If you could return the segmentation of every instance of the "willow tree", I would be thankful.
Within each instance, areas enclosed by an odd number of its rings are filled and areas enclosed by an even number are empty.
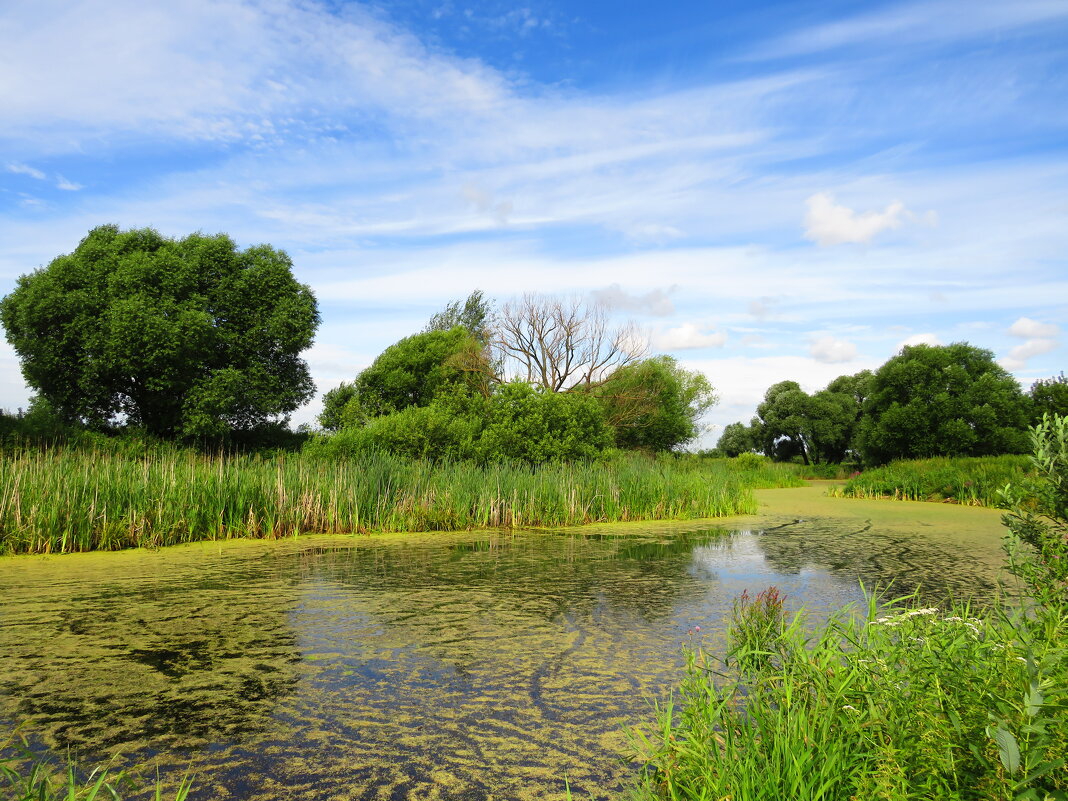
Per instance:
[[[195,234],[179,239],[168,238],[149,228],[121,231],[114,225],[93,228],[72,252],[19,279],[15,290],[0,302],[0,317],[10,342],[19,355],[25,380],[66,419],[97,426],[124,420],[159,436],[214,436],[283,418],[313,396],[314,386],[301,352],[310,346],[319,321],[316,301],[309,287],[296,281],[288,254],[264,244],[240,250],[228,236]]]

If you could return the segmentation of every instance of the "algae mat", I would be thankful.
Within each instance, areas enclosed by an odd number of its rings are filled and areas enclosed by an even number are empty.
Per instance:
[[[922,584],[926,595],[990,597],[1001,561],[999,515],[989,510],[900,502],[827,499],[818,487],[761,492],[760,515],[717,521],[600,526],[557,532],[488,532],[199,544],[152,551],[0,559],[0,723],[23,722],[41,746],[75,748],[92,759],[121,751],[121,761],[146,763],[174,776],[193,765],[197,799],[562,799],[566,777],[576,798],[617,798],[632,770],[619,760],[625,726],[650,718],[649,705],[678,679],[682,644],[696,636],[718,648],[732,600],[739,592],[778,585],[794,608],[803,604],[817,616],[860,597],[858,578],[870,585],[895,579],[902,593]]]

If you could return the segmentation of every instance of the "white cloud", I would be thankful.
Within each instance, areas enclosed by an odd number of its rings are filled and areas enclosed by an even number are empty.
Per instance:
[[[66,191],[79,191],[85,187],[82,185],[69,181],[61,175],[56,175],[56,185],[58,189]]]
[[[629,311],[656,316],[669,316],[675,313],[675,307],[671,299],[663,289],[655,289],[643,294],[631,294],[622,289],[619,284],[613,284],[605,288],[591,291],[594,300],[611,309]]]
[[[46,180],[46,174],[39,170],[28,165],[17,163],[9,163],[7,166],[7,171],[13,173],[26,175],[39,180]]]
[[[922,345],[939,346],[943,344],[939,337],[933,333],[928,332],[926,333],[920,333],[912,335],[898,342],[895,347],[895,353],[900,351],[906,346]]]
[[[671,351],[714,347],[713,348],[723,347],[727,340],[727,332],[719,331],[704,332],[694,323],[687,323],[654,334],[652,341],[654,346],[660,350]]]
[[[1068,7],[1056,0],[1016,0],[1010,3],[990,2],[975,2],[971,0],[921,0],[917,2],[893,4],[868,13],[837,21],[808,27],[762,45],[751,56],[755,58],[772,58],[813,53],[840,48],[884,43],[897,47],[910,42],[929,42],[961,40],[995,31],[1000,34],[1011,29],[1050,23],[1068,16]]]
[[[806,202],[808,209],[805,220],[805,237],[821,246],[827,246],[846,243],[867,243],[882,231],[898,228],[907,211],[901,202],[890,203],[883,212],[865,212],[860,214],[845,206],[836,204],[832,195],[828,193],[819,193],[809,197]]]
[[[856,345],[846,340],[827,335],[818,338],[811,343],[809,350],[811,356],[820,362],[830,364],[849,362],[857,359],[858,353]]]
[[[1028,339],[1041,339],[1055,337],[1058,335],[1060,330],[1058,326],[1053,324],[1045,324],[1027,317],[1020,317],[1008,328],[1008,333],[1013,336]]]
[[[1048,338],[1037,338],[1028,340],[1022,344],[1013,348],[1008,355],[998,361],[1006,370],[1021,370],[1025,368],[1029,359],[1055,350],[1059,345],[1058,341]]]

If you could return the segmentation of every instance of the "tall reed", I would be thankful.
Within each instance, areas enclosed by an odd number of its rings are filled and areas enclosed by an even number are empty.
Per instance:
[[[549,464],[533,468],[521,463],[478,464],[414,461],[378,452],[344,460],[325,459],[297,453],[273,457],[208,455],[174,448],[153,448],[140,455],[56,448],[0,451],[0,552],[61,552],[166,545],[197,540],[243,537],[282,537],[307,533],[464,529],[482,527],[541,527],[630,520],[703,518],[755,512],[752,487],[799,484],[793,474],[766,466],[744,471],[720,463],[627,456],[605,463]]]
[[[948,457],[899,461],[852,476],[844,487],[832,489],[832,494],[842,497],[875,498],[888,498],[906,500],[950,502],[968,505],[993,506],[998,505],[999,493],[1008,483],[1022,483],[1030,473],[1028,457],[1017,455],[1003,455],[987,457]]]

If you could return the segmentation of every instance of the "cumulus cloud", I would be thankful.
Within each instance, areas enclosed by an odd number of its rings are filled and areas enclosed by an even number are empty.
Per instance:
[[[845,206],[837,204],[830,193],[818,193],[808,198],[806,204],[808,209],[805,220],[805,237],[821,246],[828,246],[847,243],[869,243],[879,232],[898,228],[908,212],[903,204],[896,201],[890,204],[881,212],[872,211],[859,213]]]
[[[1046,339],[1056,337],[1060,331],[1058,325],[1042,323],[1027,317],[1021,317],[1012,324],[1008,330],[1010,335],[1026,339]]]
[[[605,288],[591,291],[591,295],[595,301],[611,309],[630,311],[655,316],[671,316],[675,310],[674,305],[667,293],[661,289],[656,289],[643,294],[631,294],[627,292],[618,284],[613,284]]]
[[[898,342],[895,348],[895,352],[899,352],[903,347],[924,344],[924,345],[939,346],[943,344],[937,335],[933,333],[927,332],[912,335]]]
[[[858,357],[858,351],[856,345],[846,340],[836,338],[829,335],[816,338],[810,345],[809,354],[818,361],[824,363],[840,363],[853,361]]]
[[[1008,355],[998,361],[1006,370],[1020,370],[1025,368],[1030,358],[1047,353],[1057,348],[1059,344],[1057,340],[1046,338],[1037,338],[1028,340],[1022,344],[1013,348]]]
[[[668,351],[716,347],[723,347],[727,340],[726,332],[718,331],[704,332],[696,324],[686,323],[676,327],[654,334],[653,343],[657,349]]]

